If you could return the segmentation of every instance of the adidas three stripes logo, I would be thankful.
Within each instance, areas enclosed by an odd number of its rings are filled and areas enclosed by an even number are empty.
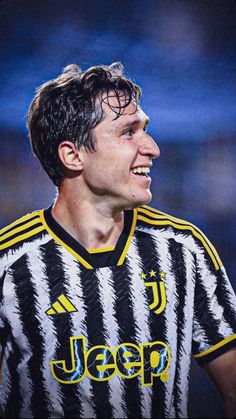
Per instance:
[[[75,306],[71,303],[67,297],[62,294],[62,295],[59,296],[56,302],[52,304],[52,305],[46,312],[47,315],[54,315],[71,312],[76,312],[78,311]]]

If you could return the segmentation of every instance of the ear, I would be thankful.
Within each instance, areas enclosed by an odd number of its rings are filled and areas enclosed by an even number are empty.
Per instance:
[[[73,171],[81,171],[83,168],[83,163],[82,163],[80,150],[78,150],[76,146],[71,142],[65,140],[59,144],[58,151],[59,157],[61,161],[65,167],[66,168]]]

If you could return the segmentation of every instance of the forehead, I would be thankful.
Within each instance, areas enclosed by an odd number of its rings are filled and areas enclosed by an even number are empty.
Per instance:
[[[121,92],[118,98],[112,91],[109,95],[104,96],[102,103],[102,106],[104,114],[103,122],[111,124],[111,126],[117,127],[122,126],[128,123],[137,122],[135,123],[145,124],[149,121],[148,117],[134,99],[127,106],[127,95]]]

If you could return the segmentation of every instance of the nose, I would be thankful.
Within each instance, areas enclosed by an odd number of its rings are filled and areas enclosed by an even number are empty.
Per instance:
[[[148,155],[152,158],[154,159],[159,157],[160,155],[160,150],[157,144],[154,140],[149,134],[145,133],[145,137],[142,142],[139,149],[141,155]]]

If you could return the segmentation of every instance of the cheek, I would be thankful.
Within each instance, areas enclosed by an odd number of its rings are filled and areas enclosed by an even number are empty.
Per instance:
[[[113,179],[114,179],[115,175],[118,170],[119,166],[114,162],[113,162],[112,158],[108,158],[110,159],[92,159],[88,164],[86,169],[85,174],[87,181],[97,185],[104,185],[108,183]]]
[[[103,183],[110,183],[112,179],[114,182],[126,178],[126,182],[129,182],[130,168],[136,159],[137,153],[137,147],[130,143],[118,140],[114,141],[108,138],[106,144],[101,148],[97,148],[97,150],[94,154],[90,156],[86,163],[86,169],[88,176],[92,175],[93,179],[97,177],[97,179],[103,180]]]

